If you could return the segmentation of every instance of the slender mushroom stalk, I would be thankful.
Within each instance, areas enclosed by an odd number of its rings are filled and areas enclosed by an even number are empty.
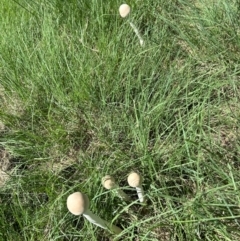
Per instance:
[[[119,9],[119,13],[122,18],[126,18],[130,13],[131,8],[130,7],[128,4],[124,4],[120,5]],[[141,47],[142,46],[144,45],[144,41],[141,36],[136,26],[130,21],[129,22],[131,27],[132,27],[140,42]]]
[[[89,200],[87,195],[80,192],[75,192],[68,196],[67,201],[67,207],[70,212],[75,215],[81,215],[81,214],[90,222],[104,229],[110,229],[113,233],[118,234],[120,234],[122,231],[123,230],[118,227],[105,221],[96,215],[91,212],[88,208],[89,208]]]
[[[128,176],[127,180],[129,185],[132,187],[136,188],[136,189],[140,202],[144,202],[144,192],[142,186],[142,178],[139,174],[135,172],[131,172]]]
[[[106,189],[110,190],[114,190],[118,195],[120,197],[124,200],[126,201],[130,201],[130,199],[128,195],[120,189],[119,190],[119,186],[115,181],[115,180],[112,176],[108,175],[106,175],[106,176],[102,178],[102,184]]]

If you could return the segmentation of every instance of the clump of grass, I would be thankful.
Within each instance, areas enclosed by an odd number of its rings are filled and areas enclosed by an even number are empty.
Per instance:
[[[75,238],[89,240],[107,240],[107,233],[103,238],[100,230],[83,222],[82,218],[75,218],[67,214],[66,201],[68,195],[79,190],[88,194],[92,201],[92,211],[124,228],[124,240],[210,240],[239,240],[239,118],[239,46],[238,6],[236,1],[225,0],[221,1],[147,1],[141,4],[136,1],[127,2],[133,9],[131,17],[137,22],[146,44],[144,49],[136,45],[137,38],[126,22],[119,17],[118,8],[121,2],[79,1],[59,1],[38,3],[25,1],[20,5],[13,1],[3,0],[0,13],[0,120],[5,130],[0,132],[0,150],[4,150],[11,155],[9,174],[10,178],[0,190],[0,232],[2,240],[71,240]],[[105,192],[101,185],[101,177],[108,173],[118,177],[121,186],[126,186],[127,174],[132,170],[138,170],[144,177],[147,205],[141,208],[135,201],[125,207],[121,200]],[[108,204],[108,212],[104,212],[106,199]]]

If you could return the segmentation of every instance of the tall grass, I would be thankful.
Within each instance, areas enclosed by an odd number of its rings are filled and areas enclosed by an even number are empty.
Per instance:
[[[0,149],[10,154],[9,180],[0,188],[0,240],[110,240],[110,235],[86,222],[82,217],[73,217],[66,209],[66,197],[75,190],[87,193],[91,201],[91,210],[106,220],[112,221],[124,229],[121,240],[190,240],[239,240],[240,203],[239,198],[239,122],[240,118],[239,103],[240,72],[239,57],[240,43],[239,36],[240,30],[238,1],[227,0],[217,1],[202,0],[172,1],[128,1],[132,8],[131,18],[140,29],[145,41],[144,48],[140,46],[137,38],[126,20],[119,17],[118,8],[122,2],[118,1],[81,0],[27,1],[2,1],[0,12],[0,121],[5,125],[0,134]],[[141,206],[137,202],[125,204],[111,193],[101,188],[101,177],[107,174],[112,174],[132,197],[136,198],[135,191],[127,187],[126,176],[132,169],[142,173],[147,200],[146,206]]]

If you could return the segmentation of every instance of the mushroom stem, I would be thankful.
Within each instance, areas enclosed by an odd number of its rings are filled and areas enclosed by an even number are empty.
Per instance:
[[[131,172],[128,176],[127,180],[129,185],[132,187],[136,188],[136,189],[138,196],[140,202],[144,202],[145,201],[144,196],[144,192],[142,186],[142,178],[139,174],[135,172]]]
[[[105,221],[93,213],[89,210],[86,210],[83,214],[83,215],[87,220],[95,225],[100,227],[104,229],[110,229],[113,233],[118,234],[120,234],[122,231],[123,230],[118,227],[114,225],[109,223],[110,222]]]
[[[105,229],[107,228],[107,225],[105,221],[93,213],[89,210],[86,210],[82,215],[90,222],[93,224],[102,228]]]
[[[136,26],[130,21],[129,20],[130,25],[133,29],[138,38],[140,42],[140,45],[143,46],[144,45],[144,41],[141,36]]]
[[[130,201],[130,197],[124,192],[120,189],[117,189],[120,187],[116,187],[116,189],[115,189],[117,193],[122,199],[126,201]]]
[[[138,197],[140,201],[140,202],[144,202],[144,191],[142,187],[142,185],[141,185],[137,187],[136,188],[136,192],[137,190]]]
[[[68,196],[67,201],[67,207],[70,212],[75,215],[81,215],[81,214],[90,222],[104,229],[110,229],[113,233],[118,234],[119,234],[123,231],[120,228],[102,219],[96,215],[94,214],[88,209],[89,205],[89,201],[88,196],[79,192],[76,192]]]
[[[117,193],[119,197],[126,201],[130,201],[130,198],[129,197],[125,192],[120,189],[119,190],[119,186],[115,181],[115,180],[112,176],[108,175],[106,175],[106,176],[102,178],[102,184],[105,188],[109,190],[113,190]]]

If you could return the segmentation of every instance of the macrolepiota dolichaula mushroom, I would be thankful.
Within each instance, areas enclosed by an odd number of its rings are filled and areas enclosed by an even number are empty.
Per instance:
[[[104,229],[108,229],[114,233],[116,234],[120,234],[122,231],[122,229],[102,219],[96,215],[92,213],[89,209],[89,199],[87,195],[80,192],[75,192],[68,196],[67,201],[67,207],[70,212],[75,215],[81,215],[81,214],[90,222]]]
[[[143,180],[141,176],[141,175],[136,172],[131,172],[128,176],[127,180],[129,185],[134,188],[136,188],[136,189],[140,202],[144,202],[144,192],[142,186],[142,180]]]
[[[126,201],[130,201],[130,197],[124,192],[120,189],[119,190],[119,185],[118,185],[113,177],[109,175],[107,175],[102,178],[102,184],[106,189],[110,190],[114,190],[118,195],[120,197],[124,200]]]
[[[120,5],[119,9],[119,13],[122,18],[126,18],[130,13],[131,9],[129,5],[127,4],[124,4]],[[129,22],[130,26],[132,27],[140,42],[141,47],[142,46],[144,45],[144,41],[141,36],[136,26],[130,21]]]

